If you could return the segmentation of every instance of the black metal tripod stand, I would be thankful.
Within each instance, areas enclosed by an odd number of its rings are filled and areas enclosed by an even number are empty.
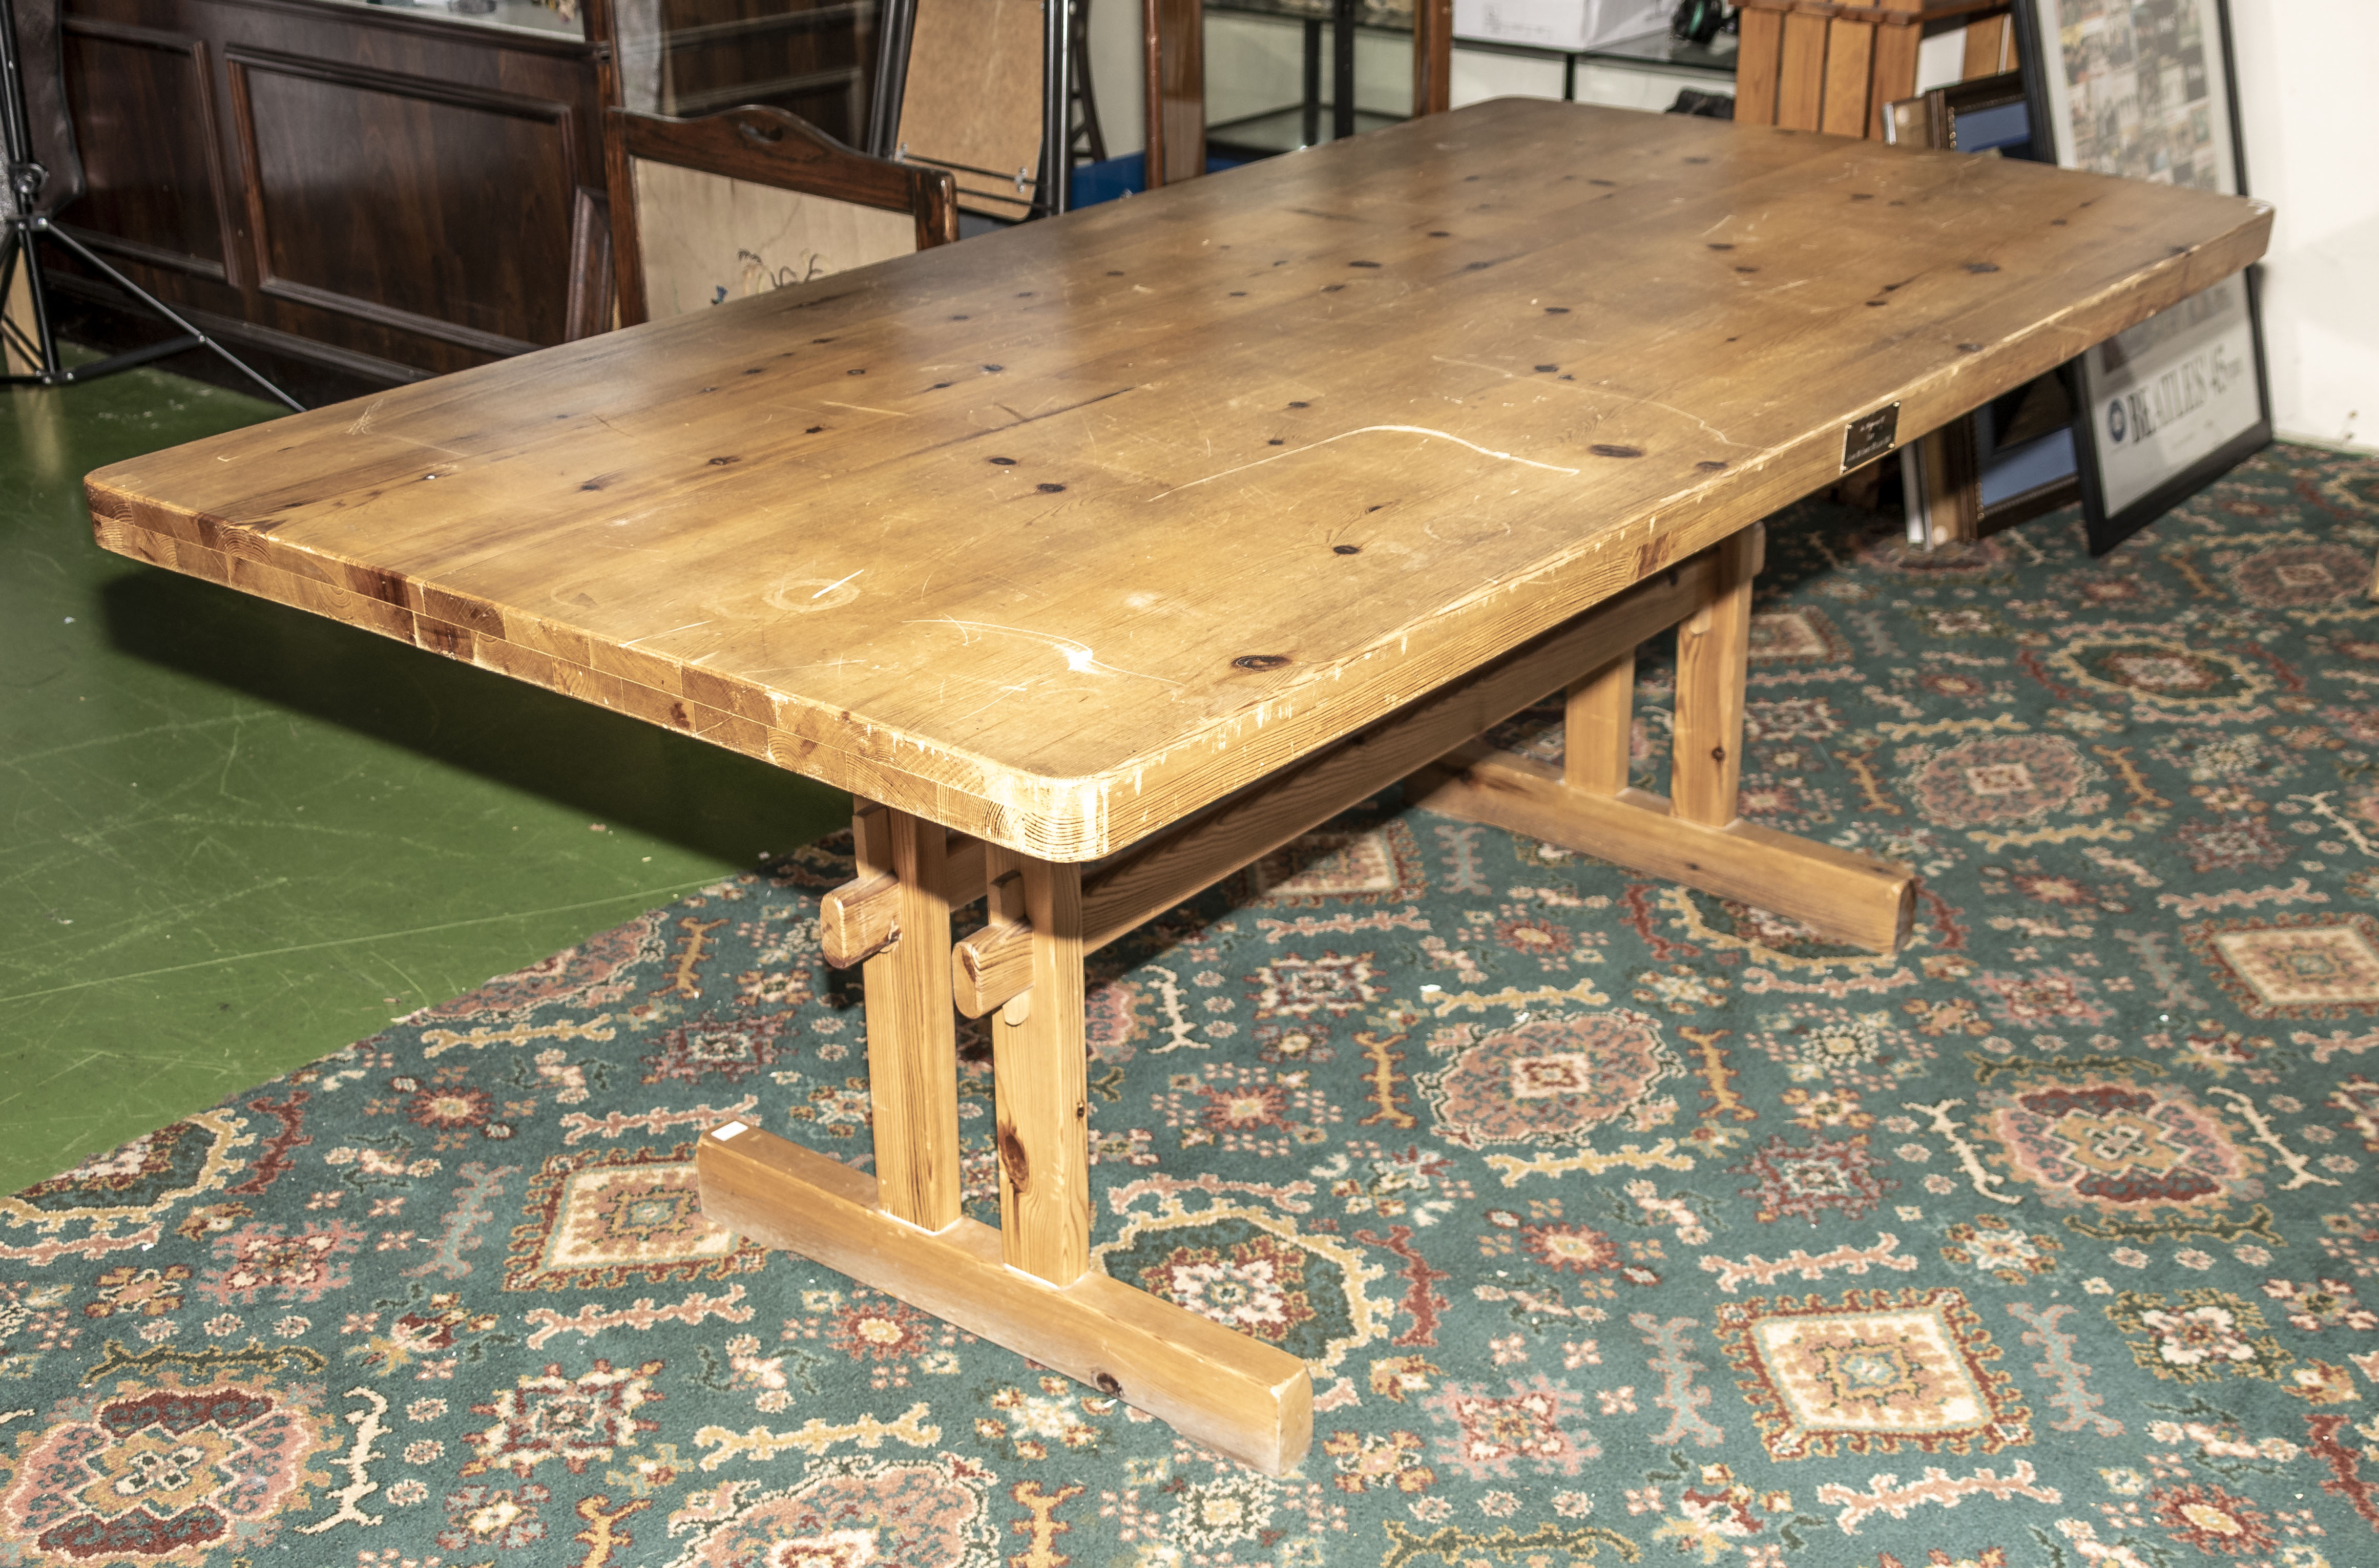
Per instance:
[[[57,225],[39,202],[50,172],[35,158],[18,52],[18,37],[13,0],[0,0],[0,302],[12,298],[21,268],[30,307],[30,325],[0,317],[0,333],[15,355],[36,367],[30,373],[0,374],[0,385],[62,386],[86,381],[194,348],[211,350],[290,409],[303,411],[302,404]],[[178,331],[178,335],[130,351],[69,368],[62,362],[49,316],[47,289],[35,241],[46,238],[100,272]]]

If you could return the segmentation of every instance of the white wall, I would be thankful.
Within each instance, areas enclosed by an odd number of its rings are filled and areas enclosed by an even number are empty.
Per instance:
[[[2280,433],[2379,452],[2379,168],[2374,168],[2373,94],[2379,90],[2379,5],[2371,0],[2233,0],[2231,9],[2249,186],[2276,207],[2274,235],[2264,268],[2264,312],[2276,428]]]

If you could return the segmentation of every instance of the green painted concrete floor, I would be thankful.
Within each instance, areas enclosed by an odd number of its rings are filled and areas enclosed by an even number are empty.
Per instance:
[[[100,464],[270,417],[270,405],[151,369],[78,387],[6,392],[0,422],[0,1194],[11,1191],[377,1031],[393,1016],[450,996],[848,820],[845,797],[791,776],[619,716],[284,608],[104,554],[92,544],[78,481]]]

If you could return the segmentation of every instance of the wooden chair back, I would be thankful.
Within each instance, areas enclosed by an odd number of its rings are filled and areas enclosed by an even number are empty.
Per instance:
[[[606,154],[611,195],[612,256],[621,325],[632,325],[956,240],[958,203],[951,175],[944,170],[872,157],[837,140],[791,114],[768,106],[745,105],[690,120],[611,109],[606,115]]]

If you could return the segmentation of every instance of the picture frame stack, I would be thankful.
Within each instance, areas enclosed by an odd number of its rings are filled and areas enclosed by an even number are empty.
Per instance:
[[[2015,11],[2035,159],[2061,166],[2248,195],[2227,0],[2022,0]],[[2104,553],[2270,441],[2273,432],[2255,269],[2251,268],[2089,350],[2068,367],[2086,532],[2092,554]]]

